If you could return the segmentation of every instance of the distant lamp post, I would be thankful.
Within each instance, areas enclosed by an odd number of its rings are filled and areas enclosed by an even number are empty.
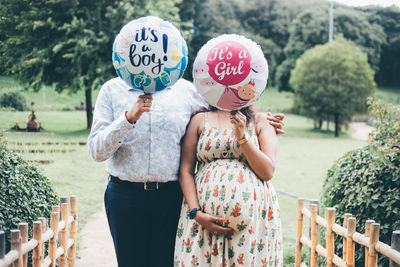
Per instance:
[[[331,43],[333,39],[333,7],[333,1],[330,1],[329,18],[329,43]],[[329,131],[329,126],[330,118],[328,114],[327,119],[327,131]],[[330,81],[329,82],[330,84]]]
[[[333,1],[330,1],[329,18],[329,43],[331,43],[333,38]]]

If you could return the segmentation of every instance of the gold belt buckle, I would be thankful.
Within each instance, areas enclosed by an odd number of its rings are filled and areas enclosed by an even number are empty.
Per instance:
[[[156,186],[155,188],[148,188],[147,186],[147,182],[145,182],[144,185],[144,190],[147,191],[152,191],[160,189],[159,188],[158,182],[155,182]]]

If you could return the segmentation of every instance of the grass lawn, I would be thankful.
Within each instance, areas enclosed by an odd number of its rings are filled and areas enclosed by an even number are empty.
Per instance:
[[[396,104],[400,104],[400,90],[399,88],[387,87],[382,87],[384,88],[379,88],[379,89],[376,93],[376,97],[383,100],[384,102],[389,103]]]
[[[292,107],[293,99],[293,93],[289,92],[279,92],[277,88],[275,87],[270,87],[265,90],[259,99],[256,105],[257,109],[270,111],[273,112],[286,112]]]
[[[272,181],[276,189],[310,199],[319,199],[323,183],[327,172],[333,161],[348,151],[366,145],[366,141],[359,141],[346,137],[337,138],[322,136],[324,137],[318,137],[300,136],[292,135],[289,126],[286,135],[279,137],[279,146],[276,173]],[[278,197],[280,206],[284,241],[284,250],[285,260],[289,260],[295,253],[297,203],[296,199],[278,193]]]
[[[9,131],[4,132],[4,136],[8,142],[8,147],[13,150],[23,150],[22,156],[26,159],[32,161],[46,161],[50,164],[38,164],[44,173],[52,182],[59,196],[66,196],[75,195],[78,197],[80,228],[82,228],[92,214],[98,211],[102,205],[104,189],[107,181],[103,163],[98,163],[92,160],[88,154],[86,145],[86,141],[88,133],[86,129],[85,112],[46,112],[37,112],[38,120],[44,128],[44,131],[39,133],[32,133]],[[0,124],[2,129],[8,129],[17,122],[21,122],[23,126],[29,112],[0,112]],[[39,150],[35,153],[26,153],[27,150]]]
[[[36,111],[58,111],[75,110],[74,106],[79,106],[81,102],[85,102],[85,95],[84,91],[79,91],[73,94],[71,90],[65,90],[60,93],[56,92],[53,87],[43,87],[39,92],[35,92],[31,90],[23,89],[21,85],[14,79],[10,77],[4,76],[0,76],[0,93],[11,91],[18,91],[22,93],[25,97],[27,101],[27,105],[28,109],[32,109]],[[95,103],[99,90],[92,92],[92,103]],[[31,101],[35,102],[33,106],[31,106]]]

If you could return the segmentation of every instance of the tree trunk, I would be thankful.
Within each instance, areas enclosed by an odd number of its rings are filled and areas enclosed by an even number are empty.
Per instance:
[[[86,86],[85,93],[86,110],[87,122],[87,129],[90,129],[92,124],[93,119],[92,104],[92,94],[90,86]]]
[[[322,117],[321,119],[320,117],[319,122],[318,129],[322,129],[323,121]]]
[[[329,131],[329,129],[330,117],[328,114],[326,121],[327,119],[327,131]]]
[[[335,137],[338,137],[339,135],[340,128],[339,121],[339,114],[334,114],[335,131]]]

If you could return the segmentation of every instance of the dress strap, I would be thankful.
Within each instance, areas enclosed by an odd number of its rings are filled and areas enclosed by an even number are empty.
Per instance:
[[[208,120],[208,113],[210,112],[205,112],[204,115],[204,127],[206,128],[210,128],[210,126]]]
[[[253,121],[254,122],[250,122],[249,126],[247,128],[250,133],[251,136],[256,136],[255,122]]]

